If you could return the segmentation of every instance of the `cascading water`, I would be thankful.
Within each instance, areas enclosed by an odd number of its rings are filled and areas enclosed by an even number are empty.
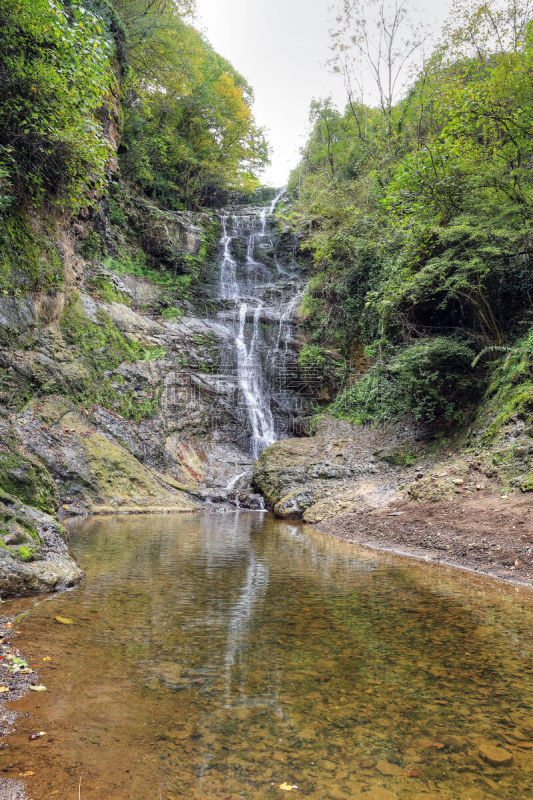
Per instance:
[[[296,374],[295,353],[291,346],[295,313],[301,294],[300,276],[291,253],[290,262],[276,251],[271,223],[272,217],[284,191],[280,190],[271,204],[260,209],[246,209],[220,213],[222,232],[220,246],[218,297],[220,308],[219,317],[229,331],[229,344],[224,355],[226,370],[236,374],[239,397],[235,400],[243,409],[243,426],[249,451],[256,460],[264,449],[290,432],[291,418],[296,411],[297,393],[291,390],[289,378]]]

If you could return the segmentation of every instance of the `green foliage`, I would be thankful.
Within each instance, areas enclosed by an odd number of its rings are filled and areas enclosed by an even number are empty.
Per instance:
[[[492,380],[487,390],[485,401],[486,405],[485,413],[489,414],[490,421],[484,435],[484,444],[490,444],[510,421],[519,419],[533,432],[533,327],[519,340],[514,347],[509,349],[494,371]]]
[[[313,372],[325,376],[329,369],[331,360],[326,351],[318,345],[306,345],[299,351],[298,363],[299,369],[303,372]]]
[[[106,167],[111,149],[97,115],[115,82],[112,66],[115,43],[98,13],[76,3],[57,0],[4,0],[0,9],[0,154],[1,207],[7,207],[10,198],[19,203],[30,201],[36,205],[47,199],[72,210],[91,204],[104,187]]]
[[[107,268],[118,274],[127,273],[148,280],[157,285],[176,290],[177,294],[185,299],[189,296],[191,285],[194,277],[190,274],[176,274],[172,271],[167,269],[158,269],[147,265],[143,252],[137,254],[137,259],[133,260],[128,254],[118,258],[110,257],[106,258],[104,263]]]
[[[63,264],[54,239],[55,230],[51,223],[43,223],[39,231],[28,217],[21,212],[12,212],[4,219],[0,235],[0,291],[11,296],[25,295],[29,292],[41,290],[50,291],[61,287],[63,280]]]
[[[104,246],[101,238],[96,231],[92,231],[82,243],[80,250],[82,256],[88,260],[97,260],[101,258],[103,253],[103,248]]]
[[[511,344],[533,297],[531,218],[533,199],[533,95],[530,88],[533,65],[533,25],[526,1],[459,3],[439,46],[403,100],[382,110],[351,103],[343,114],[326,101],[312,103],[313,130],[300,165],[291,176],[289,188],[294,200],[284,218],[303,239],[303,248],[312,255],[314,270],[300,309],[300,318],[315,346],[339,348],[349,362],[356,341],[367,346],[375,367],[338,402],[338,412],[355,420],[383,419],[410,413],[421,419],[447,419],[459,407],[447,390],[445,370],[452,369],[451,380],[462,392],[462,372],[456,370],[461,340],[478,343],[476,349]],[[477,380],[482,384],[486,360],[479,360]],[[411,357],[422,358],[419,375]]]
[[[181,318],[184,314],[183,310],[175,306],[170,306],[163,309],[161,315],[164,319],[171,320],[177,320]]]
[[[423,340],[402,350],[385,363],[379,363],[336,399],[328,409],[328,413],[348,419],[356,424],[371,421],[389,421],[402,416],[411,415],[420,422],[448,421],[454,419],[476,398],[476,383],[470,367],[474,351],[463,342],[443,337]]]
[[[255,174],[266,162],[268,155],[263,133],[256,127],[251,110],[252,91],[246,82],[225,59],[218,55],[200,34],[183,20],[178,6],[149,3],[144,0],[115,0],[115,5],[124,20],[129,36],[129,55],[132,67],[125,94],[125,122],[121,156],[122,172],[129,181],[167,208],[176,209],[198,206],[214,200],[219,192],[236,189],[249,191],[259,186]]]
[[[131,306],[131,298],[127,295],[118,291],[109,276],[104,274],[97,274],[90,277],[87,282],[87,286],[91,293],[106,303],[116,302],[124,305]]]
[[[337,353],[325,349],[318,345],[304,345],[299,352],[298,361],[298,365],[299,371],[305,380],[310,381],[321,380],[325,382],[336,382],[341,381],[344,364],[339,358]]]
[[[97,203],[107,187],[107,170],[114,145],[106,129],[120,97],[125,124],[120,149],[123,173],[136,187],[170,208],[197,206],[215,198],[217,193],[237,189],[250,192],[258,186],[256,175],[269,156],[263,133],[256,125],[251,111],[252,91],[244,80],[183,17],[194,8],[192,1],[156,2],[149,0],[4,0],[0,6],[0,215],[13,206],[53,204],[72,213]]]

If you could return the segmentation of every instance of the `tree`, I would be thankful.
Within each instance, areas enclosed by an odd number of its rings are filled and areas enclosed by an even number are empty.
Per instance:
[[[214,201],[219,192],[234,189],[248,190],[257,187],[256,173],[268,161],[268,151],[262,130],[256,126],[252,111],[253,92],[243,77],[205,41],[199,32],[186,22],[180,10],[188,6],[147,0],[113,0],[124,17],[128,35],[131,70],[125,87],[125,121],[121,163],[125,177],[150,196],[171,208],[198,206]]]
[[[309,118],[314,129],[315,135],[321,144],[325,146],[332,179],[335,180],[336,174],[336,170],[334,154],[334,144],[338,141],[338,137],[340,125],[340,115],[333,105],[331,98],[319,100],[313,100],[311,104]]]
[[[410,18],[405,0],[342,0],[331,35],[333,56],[332,61],[334,70],[342,73],[348,96],[349,105],[357,124],[359,135],[363,137],[364,125],[361,114],[364,110],[366,81],[369,76],[375,87],[380,108],[386,117],[389,134],[392,130],[392,114],[394,105],[410,71],[413,67],[424,42],[425,27]]]
[[[4,0],[0,5],[0,176],[5,188],[0,191],[5,200],[10,192],[16,204],[51,200],[75,210],[94,200],[105,185],[105,173],[110,154],[110,143],[106,140],[99,112],[117,83],[113,63],[117,45],[101,17],[78,3],[55,0]]]

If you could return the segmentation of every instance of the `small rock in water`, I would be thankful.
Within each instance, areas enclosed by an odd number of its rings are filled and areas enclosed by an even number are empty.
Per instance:
[[[302,740],[309,741],[316,739],[317,734],[314,728],[309,727],[305,727],[300,730],[299,736]]]
[[[327,793],[328,800],[349,800],[350,795],[345,792],[337,787],[331,787],[327,789]]]
[[[387,761],[379,761],[376,766],[377,770],[382,774],[388,776],[398,776],[403,774],[403,770],[398,766]]]
[[[377,764],[377,759],[371,756],[367,756],[369,757],[364,757],[360,759],[359,764],[360,768],[365,770],[369,769],[373,769]]]
[[[448,748],[453,751],[458,751],[466,749],[466,741],[460,737],[452,735],[447,735],[449,736],[442,737],[442,742]]]
[[[500,746],[487,742],[483,742],[479,747],[479,754],[483,760],[493,766],[506,766],[511,764],[513,760],[513,755]]]

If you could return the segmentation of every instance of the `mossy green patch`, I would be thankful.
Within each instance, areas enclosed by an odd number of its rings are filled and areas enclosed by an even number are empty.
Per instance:
[[[45,466],[36,459],[22,451],[14,436],[8,434],[0,445],[0,485],[3,490],[16,497],[28,505],[34,506],[47,513],[53,514],[59,503],[59,494],[55,483]],[[32,535],[37,532],[25,525]]]
[[[23,545],[18,547],[18,556],[21,561],[26,562],[30,562],[35,560],[38,556],[38,552],[37,548]]]
[[[61,256],[56,245],[54,224],[49,221],[39,223],[39,228],[34,227],[29,217],[21,212],[12,214],[3,221],[0,237],[0,291],[17,296],[21,296],[33,291],[51,291],[62,286],[63,280],[63,266]]]
[[[533,471],[521,482],[520,487],[523,492],[528,492],[533,491]]]
[[[61,328],[65,339],[75,356],[85,360],[85,365],[88,371],[88,379],[73,392],[73,400],[87,404],[98,404],[118,411],[123,416],[138,421],[144,417],[154,415],[158,407],[160,392],[147,390],[142,393],[119,391],[120,382],[115,382],[113,372],[124,362],[131,363],[143,360],[152,360],[164,357],[166,353],[165,349],[159,346],[147,345],[126,337],[117,327],[110,315],[102,309],[98,313],[97,323],[86,318],[80,299],[74,297],[61,321]]]
[[[487,445],[493,442],[505,426],[513,420],[522,420],[528,428],[533,424],[533,327],[529,332],[512,347],[495,371],[482,408],[478,424],[485,418],[492,419],[491,423],[487,426],[482,438],[482,443]]]
[[[171,320],[176,320],[181,318],[184,314],[183,310],[175,306],[170,306],[162,310],[161,315],[164,319]]]
[[[127,306],[131,306],[131,298],[127,295],[117,290],[109,276],[104,274],[98,274],[91,277],[87,282],[87,286],[91,293],[104,302],[109,303],[116,302]]]

